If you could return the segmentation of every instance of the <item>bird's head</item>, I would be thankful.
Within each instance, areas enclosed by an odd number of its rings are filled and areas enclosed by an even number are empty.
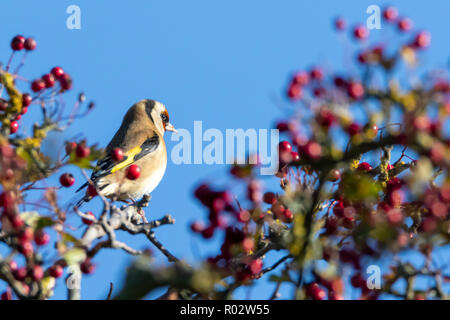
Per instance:
[[[169,115],[167,110],[165,106],[160,102],[153,100],[147,99],[149,100],[145,100],[145,110],[147,114],[151,120],[155,125],[162,135],[166,131],[177,132],[173,125],[169,121]]]

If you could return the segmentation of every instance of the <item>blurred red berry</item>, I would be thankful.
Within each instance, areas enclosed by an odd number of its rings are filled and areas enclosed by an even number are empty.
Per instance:
[[[36,41],[32,38],[27,38],[24,43],[24,47],[27,51],[31,51],[35,50],[37,45]]]
[[[44,274],[44,272],[43,268],[39,265],[34,265],[31,271],[31,278],[35,281],[39,281],[43,278]]]
[[[364,95],[364,88],[362,84],[358,82],[352,82],[348,84],[347,91],[349,96],[353,99],[357,100],[361,99]]]
[[[272,205],[273,204],[277,201],[277,196],[272,192],[265,192],[263,196],[263,201],[268,204]]]
[[[41,229],[37,229],[34,235],[34,237],[35,243],[39,246],[46,245],[50,240],[50,236],[45,232]]]
[[[8,287],[5,292],[2,293],[0,299],[5,301],[8,300],[13,300],[11,289]]]
[[[91,225],[95,222],[96,218],[94,214],[90,211],[86,212],[86,215],[88,215],[92,217],[94,219],[92,220],[86,218],[82,218],[82,222],[87,225]]]
[[[23,115],[27,113],[28,109],[27,107],[23,107],[21,113],[21,115]]]
[[[337,181],[341,178],[341,174],[340,170],[336,169],[332,169],[328,175],[328,180],[332,182],[336,182]]]
[[[98,194],[95,186],[91,184],[89,184],[87,190],[87,192],[88,196],[93,197],[94,197]]]
[[[53,69],[52,67],[51,74],[57,79],[61,78],[64,74],[64,70],[60,67],[54,67]]]
[[[34,233],[32,228],[28,227],[27,227],[23,229],[19,232],[19,239],[22,241],[29,241],[33,239],[34,237]]]
[[[372,166],[369,163],[365,162],[360,162],[358,166],[358,170],[363,171],[370,171],[372,170]]]
[[[32,100],[32,98],[30,94],[26,93],[25,92],[22,96],[22,107],[27,107],[31,104]]]
[[[210,226],[206,228],[202,231],[201,235],[202,233],[203,238],[207,239],[211,238],[214,234],[214,227],[212,226]]]
[[[353,31],[354,37],[359,40],[363,40],[367,38],[369,36],[369,32],[367,28],[365,26],[361,25],[357,26],[353,29]]]
[[[24,47],[25,42],[25,38],[23,36],[19,35],[18,35],[14,37],[11,42],[11,48],[15,51],[19,51],[23,49]]]
[[[88,257],[87,259],[80,264],[80,269],[82,273],[87,274],[92,274],[95,270],[95,266]]]
[[[321,69],[319,68],[313,68],[312,70],[311,68],[310,74],[311,78],[315,80],[317,80],[319,81],[323,79],[323,73]]]
[[[74,184],[75,180],[72,174],[68,173],[65,173],[61,175],[59,180],[62,186],[65,187],[70,187]]]
[[[57,264],[56,264],[52,266],[48,269],[50,276],[51,276],[55,278],[60,278],[63,274],[63,267],[61,265]]]
[[[62,89],[65,90],[70,90],[72,87],[72,81],[71,77],[67,74],[64,74],[59,78],[58,79]]]
[[[383,12],[383,16],[386,21],[392,22],[396,20],[398,16],[398,12],[397,8],[393,7],[387,7]]]
[[[42,76],[42,80],[43,80],[45,84],[45,88],[49,88],[53,87],[55,83],[55,79],[53,75],[51,74],[44,74],[46,75]]]
[[[19,125],[17,121],[12,121],[10,124],[10,133],[13,134],[17,132],[19,128]]]
[[[291,152],[292,150],[292,145],[287,141],[281,141],[279,144],[279,153],[286,152]]]
[[[204,230],[204,226],[202,222],[198,221],[191,223],[191,230],[196,233],[200,233]]]
[[[138,179],[140,175],[141,171],[141,170],[139,166],[135,164],[131,164],[128,168],[126,172],[126,175],[127,179],[134,180]]]
[[[77,146],[78,145],[74,142],[67,142],[66,141],[65,146],[66,155],[69,155]]]
[[[350,136],[354,136],[360,132],[361,130],[361,126],[360,128],[359,124],[355,123],[351,123],[347,129],[347,131]]]
[[[300,99],[302,96],[302,89],[300,85],[294,83],[289,86],[287,94],[289,98],[293,100]]]
[[[334,27],[335,25],[336,30],[341,31],[345,29],[347,25],[346,21],[343,18],[339,17],[337,18],[336,18],[334,22]]]
[[[245,223],[249,221],[251,217],[249,212],[246,210],[240,210],[237,215],[237,220],[240,222]]]
[[[366,280],[358,273],[354,275],[353,275],[350,280],[351,284],[354,288],[359,288],[363,287],[366,283]]]
[[[412,29],[413,27],[413,23],[411,19],[407,18],[403,18],[399,20],[397,24],[399,30],[406,32]]]
[[[423,32],[418,33],[415,38],[413,44],[413,46],[419,49],[421,49],[425,48],[429,46],[431,42],[431,36],[428,32],[424,31],[421,31]]]
[[[91,151],[89,147],[87,147],[82,144],[79,144],[76,146],[75,153],[78,158],[84,158],[89,156]]]
[[[300,71],[295,74],[292,80],[292,83],[295,84],[302,86],[303,86],[307,85],[309,81],[309,77],[308,73],[304,71]]]
[[[121,148],[114,148],[111,155],[113,160],[117,162],[122,161],[124,154]]]
[[[27,269],[24,267],[19,267],[13,274],[14,278],[19,281],[22,281],[27,277],[28,273]]]
[[[40,79],[37,79],[33,81],[31,85],[31,88],[33,92],[38,92],[44,89],[46,85],[45,84],[44,80]]]
[[[32,255],[34,250],[33,251],[33,247],[30,241],[21,241],[21,242],[19,245],[19,250],[24,256],[28,256],[27,257]]]
[[[262,260],[258,258],[252,261],[249,266],[250,268],[250,270],[253,275],[257,275],[261,272],[263,264]]]
[[[316,283],[310,283],[306,288],[306,292],[309,297],[314,300],[321,300],[325,299],[326,294],[324,290]]]
[[[291,153],[291,159],[293,160],[290,160],[294,163],[296,163],[300,161],[300,157],[298,153],[293,151]]]
[[[322,155],[322,148],[320,144],[316,142],[312,141],[310,141],[305,145],[303,149],[305,156],[309,158],[314,160],[320,158]]]

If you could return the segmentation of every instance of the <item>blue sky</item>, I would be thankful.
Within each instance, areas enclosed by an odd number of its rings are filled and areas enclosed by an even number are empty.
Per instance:
[[[131,1],[126,4],[100,1],[17,1],[3,1],[1,6],[0,61],[8,60],[10,39],[17,34],[36,37],[38,49],[31,54],[21,74],[29,79],[39,77],[56,65],[62,66],[74,79],[74,88],[66,98],[66,103],[74,101],[78,92],[84,91],[88,99],[96,101],[96,107],[90,116],[78,121],[64,135],[51,137],[56,144],[80,134],[90,142],[105,146],[117,129],[127,108],[143,98],[155,99],[166,103],[173,125],[192,130],[194,120],[203,120],[203,128],[271,128],[275,119],[284,116],[277,105],[286,103],[283,93],[290,72],[317,64],[343,71],[345,39],[337,36],[332,27],[333,17],[343,15],[351,24],[366,21],[366,7],[372,4],[385,5],[384,1],[261,1],[183,1]],[[192,189],[198,182],[207,179],[220,186],[230,184],[224,177],[226,166],[186,165],[175,165],[169,161],[165,177],[153,194],[147,217],[157,218],[169,212],[178,220],[174,226],[160,228],[155,234],[175,255],[190,260],[208,255],[212,248],[190,234],[188,226],[193,219],[204,218],[206,213],[193,198]],[[449,62],[448,17],[450,2],[436,1],[431,5],[422,1],[395,1],[402,15],[410,16],[418,29],[425,28],[432,33],[432,47],[422,56],[426,66],[443,67]],[[82,296],[86,299],[105,298],[111,280],[119,287],[126,267],[132,258],[117,250],[105,250],[95,258],[98,268],[94,276],[84,277]],[[66,25],[66,7],[76,3],[81,9],[81,30],[67,30]],[[141,248],[148,245],[143,237],[124,237],[132,247]],[[24,129],[32,124],[39,115],[38,110],[30,110],[22,125]],[[254,290],[252,297],[265,298],[270,295],[269,287],[263,283],[259,287],[266,290]],[[395,38],[384,29],[371,31],[373,37],[383,39]],[[75,200],[72,189],[64,192],[63,204]],[[54,298],[64,298],[66,293],[61,280]],[[82,179],[75,168],[66,168],[77,176],[76,186],[81,185]],[[169,152],[173,146],[168,134],[166,138]],[[98,203],[93,203],[90,208],[99,210]],[[159,255],[156,263],[164,263],[164,259]],[[351,41],[345,45],[351,49],[353,45]],[[48,182],[57,184],[55,179]]]

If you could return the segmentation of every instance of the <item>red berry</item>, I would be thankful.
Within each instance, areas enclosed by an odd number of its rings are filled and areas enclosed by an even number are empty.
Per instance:
[[[344,19],[339,17],[338,19],[337,17],[334,23],[335,27],[338,31],[340,31],[344,30],[347,24],[345,20]]]
[[[352,276],[350,281],[351,281],[352,286],[356,288],[360,288],[364,286],[366,282],[364,278],[359,274],[356,274]]]
[[[352,82],[348,84],[347,91],[349,96],[353,99],[357,100],[362,98],[364,94],[364,88],[362,84],[358,82]]]
[[[27,269],[24,267],[19,267],[13,274],[14,278],[19,281],[22,281],[27,277],[28,273]]]
[[[9,267],[11,272],[15,272],[18,268],[18,267],[17,263],[13,260],[12,259],[9,263]]]
[[[263,196],[263,201],[268,204],[272,205],[277,202],[277,196],[272,192],[266,192]]]
[[[75,150],[76,156],[79,158],[84,158],[89,156],[90,152],[90,148],[85,146],[82,144],[78,144]]]
[[[95,269],[95,265],[93,264],[89,258],[86,259],[86,260],[82,262],[80,266],[80,270],[85,274],[91,274],[93,273]]]
[[[1,300],[11,300],[13,299],[11,289],[8,287],[6,291],[1,294]]]
[[[252,261],[249,266],[250,270],[253,275],[257,275],[261,272],[263,264],[262,260],[258,258]]]
[[[24,47],[27,51],[31,51],[35,50],[37,45],[35,40],[32,38],[27,38],[24,43]]]
[[[22,105],[23,107],[27,107],[31,104],[32,100],[32,98],[30,94],[26,93],[25,92],[22,96]]]
[[[237,215],[237,220],[240,222],[245,223],[249,221],[251,217],[249,212],[246,210],[240,210],[238,214]]]
[[[361,129],[361,127],[356,123],[352,123],[352,125],[351,123],[347,129],[347,133],[348,132],[350,136],[353,136],[359,133]]]
[[[300,161],[300,157],[298,153],[293,151],[291,153],[291,159],[293,160],[290,160],[294,163],[296,163]]]
[[[411,19],[407,18],[403,18],[399,20],[397,25],[399,29],[400,30],[404,32],[411,30],[413,26],[413,23]]]
[[[2,111],[6,111],[6,110],[8,107],[8,102],[6,100],[2,99],[0,99],[0,110]]]
[[[38,229],[35,233],[34,238],[35,242],[38,246],[45,245],[50,241],[50,236],[45,232],[41,229]]]
[[[296,84],[302,86],[307,85],[309,81],[309,77],[308,73],[304,71],[299,71],[301,72],[296,73],[293,78],[292,81],[293,84]]]
[[[61,265],[57,264],[56,264],[52,266],[48,269],[50,276],[51,276],[55,278],[60,278],[63,274],[63,267]]]
[[[294,216],[293,215],[292,211],[291,211],[288,209],[286,209],[283,213],[283,217],[282,217],[283,219],[282,220],[286,222],[291,222]]]
[[[19,234],[19,239],[24,242],[32,240],[34,238],[34,234],[33,230],[29,227],[25,227],[27,228],[22,229]]]
[[[12,121],[10,124],[10,133],[13,134],[17,132],[19,128],[19,125],[17,121]]]
[[[355,27],[353,31],[354,37],[359,40],[363,40],[367,38],[369,34],[369,32],[367,28],[365,26],[361,25],[356,27]]]
[[[51,74],[45,74],[42,78],[45,84],[45,88],[50,88],[54,86],[55,82],[55,77]]]
[[[214,227],[212,226],[210,226],[206,228],[202,231],[202,234],[203,238],[208,239],[212,237],[214,233]]]
[[[384,19],[390,22],[391,22],[396,20],[398,16],[398,12],[397,8],[393,7],[388,7],[384,10],[383,15]]]
[[[281,132],[284,132],[289,131],[289,124],[286,122],[279,122],[278,124],[277,122],[276,129],[277,129]]]
[[[370,171],[372,170],[372,166],[369,163],[365,162],[361,162],[358,166],[358,170],[365,171]]]
[[[65,147],[66,155],[70,154],[77,146],[78,145],[74,142],[66,142]]]
[[[243,250],[245,253],[249,253],[254,250],[254,240],[250,237],[246,237],[242,242],[242,246]]]
[[[20,228],[24,225],[24,221],[23,220],[20,216],[17,215],[15,216],[11,218],[10,218],[14,229],[16,229],[16,230]]]
[[[415,38],[413,44],[415,47],[420,49],[425,48],[429,46],[431,42],[431,35],[427,32],[423,31],[423,32],[418,33]]]
[[[94,220],[90,220],[85,218],[82,218],[82,222],[87,225],[90,225],[94,223],[96,218],[94,214],[90,211],[89,211],[87,212],[86,213],[86,214],[94,218]]]
[[[59,81],[62,89],[65,90],[70,90],[72,86],[72,81],[71,77],[67,74],[63,74],[60,78],[58,78]]]
[[[123,152],[121,148],[114,148],[111,155],[113,160],[117,162],[122,161],[122,160],[124,156]]]
[[[331,170],[328,176],[328,180],[332,182],[336,182],[337,181],[341,178],[341,173],[338,169],[335,169]]]
[[[322,300],[325,298],[326,294],[324,290],[316,283],[312,283],[308,285],[306,289],[306,292],[309,297],[314,300]]]
[[[51,74],[57,79],[61,78],[64,74],[64,70],[60,67],[54,67],[53,69],[52,67]]]
[[[314,141],[310,141],[304,146],[303,150],[306,156],[309,158],[314,160],[320,158],[322,155],[322,149],[320,144]]]
[[[310,72],[310,75],[312,79],[317,80],[322,80],[323,78],[323,73],[321,69],[317,68],[313,68]]]
[[[33,92],[38,92],[44,89],[46,85],[45,84],[44,80],[40,79],[37,79],[33,81],[31,85],[31,88]]]
[[[198,221],[195,222],[191,224],[191,227],[190,225],[192,231],[196,233],[200,233],[204,230],[204,226],[202,222]]]
[[[302,89],[300,85],[293,83],[289,86],[287,94],[289,98],[293,100],[300,99],[302,96]]]
[[[27,113],[28,109],[27,107],[23,107],[21,113],[21,115],[23,115]]]
[[[90,197],[94,197],[98,194],[95,186],[91,184],[89,184],[87,189],[87,193]]]
[[[43,278],[44,274],[44,272],[43,268],[39,265],[36,265],[32,268],[31,273],[31,278],[35,281],[39,281]]]
[[[33,247],[30,241],[22,241],[19,246],[19,250],[23,255],[28,256],[32,255],[33,251]]]
[[[23,37],[24,36],[18,35],[12,39],[11,44],[11,48],[15,51],[19,51],[23,49],[24,48],[25,38]]]
[[[129,166],[126,172],[126,175],[127,179],[134,180],[138,179],[140,175],[141,171],[138,165],[134,164],[133,164]]]
[[[280,153],[285,152],[291,152],[292,150],[292,145],[287,141],[281,141],[279,144],[279,151]]]
[[[61,185],[64,187],[70,187],[74,184],[75,180],[72,174],[68,173],[65,173],[61,175],[59,180],[60,180]]]

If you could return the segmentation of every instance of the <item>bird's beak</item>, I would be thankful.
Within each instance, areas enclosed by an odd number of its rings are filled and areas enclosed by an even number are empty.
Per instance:
[[[177,133],[177,131],[171,123],[167,123],[165,126],[165,130],[168,131],[174,132]]]

